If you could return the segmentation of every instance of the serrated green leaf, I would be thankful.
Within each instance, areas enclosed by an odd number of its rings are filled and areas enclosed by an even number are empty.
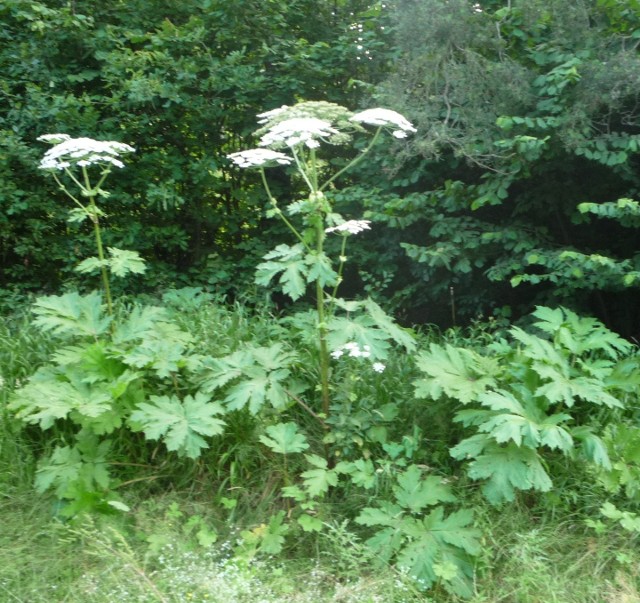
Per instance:
[[[304,532],[321,532],[323,528],[323,522],[318,518],[307,514],[303,514],[296,519],[298,523]]]
[[[148,439],[157,440],[162,438],[169,451],[175,451],[180,455],[194,459],[199,457],[202,449],[209,447],[202,436],[213,436],[222,433],[224,422],[216,417],[224,412],[222,408],[217,402],[212,402],[209,397],[199,392],[194,396],[186,396],[182,402],[175,396],[150,396],[151,403],[141,403],[131,415],[130,419],[132,426],[143,431]]]
[[[272,280],[279,275],[279,282],[282,286],[283,292],[295,301],[304,295],[306,288],[306,276],[308,271],[304,256],[304,248],[301,243],[293,246],[282,244],[264,256],[265,261],[257,265],[255,279],[256,285],[269,286]]]
[[[515,490],[528,490],[532,489],[544,492],[549,491],[552,486],[551,480],[544,469],[536,451],[529,448],[521,448],[511,444],[503,447],[495,445],[487,446],[481,455],[476,458],[469,466],[468,474],[473,479],[488,479],[482,488],[487,499],[491,504],[498,505],[506,501],[513,501],[515,496]]]
[[[306,460],[315,467],[302,473],[303,482],[309,494],[312,498],[326,494],[330,487],[336,486],[338,482],[338,473],[334,470],[328,469],[328,464],[326,460],[316,455],[305,455]]]
[[[108,263],[111,273],[116,276],[123,277],[130,273],[137,274],[143,274],[146,270],[146,266],[144,261],[138,252],[109,247],[108,251],[111,257],[109,258]]]
[[[368,489],[372,489],[376,485],[378,480],[376,470],[373,462],[369,459],[357,459],[356,461],[350,462],[342,461],[336,465],[335,469],[337,473],[348,474],[355,485]]]
[[[388,352],[391,346],[388,335],[379,329],[368,315],[358,315],[352,318],[338,317],[333,317],[328,323],[327,341],[331,350],[336,350],[342,347],[349,342],[355,342],[362,348],[368,346],[371,355],[371,359],[380,360],[386,360],[388,356]]]
[[[377,328],[383,332],[392,340],[397,344],[403,346],[407,352],[413,352],[417,346],[413,335],[410,330],[401,327],[375,302],[370,298],[364,299],[364,308],[368,313]]]
[[[9,409],[17,411],[17,416],[28,423],[38,423],[42,429],[48,429],[53,426],[56,420],[68,418],[72,418],[76,424],[93,424],[97,418],[112,410],[112,397],[108,384],[100,383],[92,385],[82,383],[79,378],[71,382],[63,380],[62,375],[48,367],[43,367],[35,374],[27,385],[15,392],[10,401]],[[68,373],[66,377],[73,377],[73,373]]]
[[[82,296],[76,292],[72,292],[59,296],[48,296],[38,298],[34,304],[33,311],[36,315],[34,323],[46,331],[51,331],[57,334],[96,337],[106,332],[111,322],[111,317],[102,314],[102,299],[99,293],[95,292]]]
[[[582,442],[582,449],[587,459],[603,468],[605,471],[611,471],[612,467],[611,461],[605,444],[602,439],[592,432],[591,428],[587,426],[580,426],[571,430],[571,434],[577,439]]]
[[[50,457],[40,461],[36,475],[35,485],[37,490],[41,492],[53,487],[57,497],[71,499],[93,491],[97,488],[107,490],[111,482],[107,468],[107,459],[111,445],[108,440],[100,441],[90,434],[84,435],[80,433],[76,446],[56,447]]]
[[[221,358],[207,359],[205,362],[201,380],[202,391],[210,393],[218,389],[223,387],[235,379],[245,374],[254,367],[255,363],[254,358],[249,350],[239,350],[229,355]]]
[[[468,509],[463,509],[456,511],[445,517],[436,509],[428,518],[424,520],[424,525],[430,529],[436,535],[439,540],[455,547],[463,550],[468,554],[472,556],[476,556],[480,554],[481,550],[481,542],[480,544],[481,533],[479,529],[473,527],[473,512]]]
[[[404,510],[399,506],[389,502],[383,501],[378,508],[368,507],[364,508],[355,520],[359,525],[374,526],[397,526],[404,516]]]
[[[452,457],[460,460],[478,458],[484,450],[486,448],[493,443],[493,439],[488,434],[476,434],[463,440],[457,445],[450,449],[450,453]]]
[[[146,338],[155,333],[158,324],[169,321],[168,314],[164,308],[153,306],[134,306],[126,318],[117,322],[114,326],[112,338],[113,342],[118,345],[129,342],[139,341]]]
[[[454,502],[456,499],[448,486],[443,483],[442,479],[436,476],[430,476],[423,478],[421,469],[416,465],[412,465],[397,478],[397,485],[393,489],[396,500],[399,505],[407,509],[413,513],[418,513],[428,506],[432,506],[442,502]]]
[[[50,458],[41,461],[36,472],[35,485],[37,491],[42,493],[50,488],[55,484],[56,495],[60,498],[64,498],[68,490],[70,484],[76,481],[80,473],[82,462],[80,452],[74,447],[66,446],[55,448]]]
[[[285,541],[284,537],[288,531],[288,526],[283,524],[285,513],[282,510],[270,518],[270,520],[266,530],[262,536],[262,541],[260,545],[260,550],[265,553],[275,555],[281,552]]]
[[[74,269],[78,272],[82,274],[98,272],[103,267],[108,265],[108,260],[101,260],[96,257],[89,257],[84,260],[77,265]]]
[[[338,275],[333,268],[330,258],[325,254],[314,254],[306,255],[305,261],[308,266],[306,278],[308,283],[319,282],[321,287],[330,286],[334,286],[338,281]]]
[[[437,399],[444,394],[458,400],[464,404],[477,400],[479,395],[489,387],[495,386],[496,378],[500,371],[498,363],[489,362],[473,351],[448,345],[431,344],[428,352],[418,353],[416,360],[417,367],[428,376],[414,382],[416,396]]]
[[[306,438],[303,434],[298,433],[298,427],[294,422],[280,423],[275,425],[269,426],[265,429],[267,436],[263,435],[259,437],[260,441],[275,452],[282,454],[288,454],[301,452],[309,447]]]
[[[468,593],[473,571],[469,558],[480,553],[480,532],[471,525],[473,517],[470,511],[462,510],[445,517],[443,507],[436,507],[422,520],[403,516],[393,504],[379,509],[366,508],[355,521],[365,525],[381,525],[385,527],[365,542],[387,564],[395,555],[400,569],[410,574],[424,588],[430,588],[439,578],[435,568],[439,564],[450,564],[455,566],[457,579],[447,586],[459,594]]]
[[[547,381],[536,390],[535,395],[546,398],[552,404],[562,403],[570,408],[580,399],[598,405],[604,405],[610,408],[624,408],[623,403],[606,391],[602,380],[583,376],[573,376],[560,371],[555,367],[541,363],[534,363],[535,370],[541,377]]]

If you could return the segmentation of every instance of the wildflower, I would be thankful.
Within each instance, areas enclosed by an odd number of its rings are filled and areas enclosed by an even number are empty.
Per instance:
[[[354,115],[350,120],[360,123],[378,126],[386,126],[396,128],[392,131],[392,135],[397,138],[405,138],[408,133],[416,132],[416,130],[408,120],[398,113],[389,109],[375,108],[363,111]]]
[[[113,141],[98,141],[88,138],[80,138],[74,139],[64,134],[42,135],[38,140],[55,143],[53,147],[46,152],[39,165],[40,169],[56,169],[61,170],[76,165],[82,167],[98,164],[106,164],[121,168],[125,165],[117,158],[122,154],[136,151],[132,147],[126,144]]]
[[[252,149],[235,153],[226,156],[241,168],[270,166],[275,164],[284,165],[289,165],[293,160],[285,154],[267,149]]]
[[[376,372],[381,373],[385,370],[386,366],[382,363],[378,362],[374,362],[372,366],[373,370]]]
[[[310,148],[315,148],[319,146],[317,139],[322,139],[338,133],[329,122],[313,117],[298,117],[285,120],[275,124],[263,135],[260,142],[260,146],[274,146],[286,145],[292,147],[297,145],[303,143]]]
[[[351,220],[339,225],[325,229],[325,233],[331,233],[336,232],[340,233],[357,234],[362,231],[370,229],[370,220]]]

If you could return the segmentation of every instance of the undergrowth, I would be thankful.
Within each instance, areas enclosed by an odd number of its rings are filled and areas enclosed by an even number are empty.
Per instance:
[[[487,503],[477,479],[448,453],[469,433],[451,417],[460,409],[452,395],[425,400],[414,397],[414,382],[425,378],[407,354],[390,353],[383,378],[361,369],[358,358],[334,369],[345,391],[337,392],[330,440],[321,422],[300,405],[291,405],[282,419],[279,409],[264,408],[257,415],[243,409],[225,414],[225,432],[211,439],[198,458],[177,458],[156,442],[123,438],[127,452],[110,460],[116,504],[107,514],[62,514],[60,501],[47,492],[35,497],[32,488],[38,459],[50,445],[34,427],[21,424],[5,410],[11,394],[52,353],[50,336],[34,329],[24,313],[10,317],[0,331],[2,421],[0,435],[0,601],[30,603],[184,603],[456,603],[462,600],[450,586],[460,567],[465,568],[465,594],[471,603],[640,603],[640,557],[633,501],[637,464],[631,415],[603,437],[614,471],[554,448],[540,457],[555,481],[553,490],[513,488],[513,500],[497,506]],[[168,293],[162,300],[180,328],[191,335],[198,354],[229,357],[249,342],[266,349],[287,334],[282,320],[269,309],[223,304],[198,291]],[[427,332],[415,335],[420,349],[430,349],[432,358],[447,345],[448,388],[459,396],[463,387],[480,388],[476,379],[467,387],[451,350],[467,348],[476,360],[499,338],[488,327],[475,324],[473,334]],[[523,354],[532,343],[522,340],[514,361],[503,340],[499,350],[514,373],[495,377],[513,383],[530,368]],[[439,554],[427,560],[437,579],[425,590],[409,576],[423,551]],[[598,421],[624,415],[617,408],[597,413]],[[427,385],[436,392],[443,373],[432,372]],[[601,375],[612,365],[591,359]],[[64,442],[65,430],[60,428],[52,443]],[[452,528],[445,540],[438,536],[442,528]],[[617,375],[616,387],[632,373]],[[633,390],[627,392],[633,414]],[[310,370],[303,361],[299,372]],[[601,511],[611,501],[607,516]]]

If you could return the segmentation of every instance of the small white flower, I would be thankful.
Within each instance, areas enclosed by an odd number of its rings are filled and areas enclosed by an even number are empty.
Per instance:
[[[392,110],[380,108],[375,108],[363,111],[352,116],[350,120],[360,123],[378,126],[385,126],[395,128],[391,134],[397,138],[405,138],[408,133],[412,133],[417,131],[409,121],[400,114]]]
[[[330,355],[335,359],[339,359],[342,355],[343,357],[344,352],[342,348],[338,348],[340,349],[334,350]]]
[[[260,142],[260,146],[280,145],[284,144],[291,147],[303,143],[310,148],[317,148],[319,145],[317,139],[322,139],[338,133],[329,122],[317,118],[309,117],[300,117],[285,120],[276,124],[267,131],[262,137]]]
[[[39,140],[56,143],[53,147],[46,152],[39,166],[42,169],[54,169],[61,170],[74,165],[84,167],[101,163],[113,165],[120,168],[125,166],[118,158],[121,154],[136,151],[130,145],[113,141],[99,141],[88,138],[80,138],[74,139],[64,134],[42,135]]]
[[[325,229],[325,233],[331,233],[336,232],[340,233],[357,234],[365,230],[369,230],[371,221],[367,220],[351,220],[339,225]]]
[[[372,366],[373,370],[376,372],[381,373],[385,370],[386,366],[382,363],[378,362],[374,362]]]
[[[285,154],[267,149],[252,149],[227,155],[228,158],[241,168],[258,167],[263,167],[276,164],[283,165],[289,165],[293,160]]]

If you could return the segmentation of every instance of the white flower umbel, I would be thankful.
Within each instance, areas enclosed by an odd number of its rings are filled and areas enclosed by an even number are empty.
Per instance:
[[[330,354],[334,359],[338,359],[344,355],[355,358],[369,358],[371,355],[370,346],[364,345],[361,349],[356,342],[350,342],[337,349]]]
[[[357,234],[365,230],[370,230],[370,220],[350,220],[340,225],[324,229],[326,233]]]
[[[291,147],[303,144],[310,148],[317,148],[319,144],[318,140],[327,138],[338,133],[329,122],[319,119],[311,117],[302,117],[285,120],[276,124],[267,131],[262,137],[260,143],[261,147],[270,146],[278,147],[285,145]]]
[[[384,372],[384,371],[386,367],[383,363],[378,362],[374,362],[372,366],[373,370],[376,372],[380,373]]]
[[[37,140],[44,142],[47,142],[53,144],[58,144],[71,139],[70,135],[64,134],[46,134],[38,137]]]
[[[291,108],[286,105],[282,105],[281,107],[268,111],[261,113],[257,115],[259,124],[266,124],[271,120]]]
[[[51,170],[62,170],[74,166],[86,167],[91,165],[100,164],[121,168],[125,166],[119,159],[120,155],[136,151],[132,147],[126,144],[113,141],[98,141],[88,138],[80,138],[74,139],[62,134],[40,136],[39,140],[56,143],[53,147],[46,152],[39,165],[40,169]]]
[[[241,168],[262,167],[267,167],[275,165],[289,165],[293,160],[285,154],[267,149],[251,149],[227,155],[228,158]]]
[[[410,122],[400,114],[392,110],[381,108],[375,108],[360,112],[351,117],[351,120],[358,123],[384,127],[388,127],[393,128],[392,135],[397,138],[405,138],[407,134],[416,132],[416,130]]]

